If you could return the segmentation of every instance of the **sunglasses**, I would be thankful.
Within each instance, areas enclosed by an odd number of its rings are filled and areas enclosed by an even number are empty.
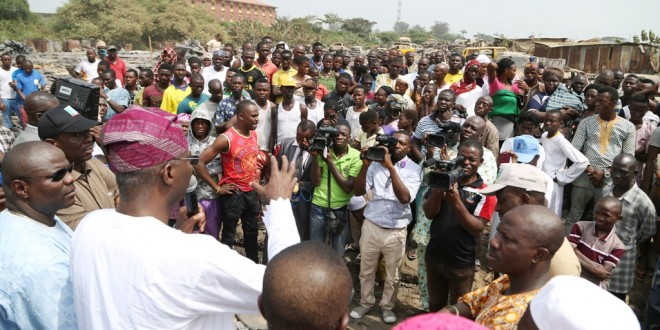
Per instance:
[[[188,157],[174,158],[174,160],[180,160],[187,161],[192,165],[197,165],[199,162],[199,158],[198,156],[194,156],[192,157]]]
[[[51,179],[52,182],[57,182],[62,181],[65,177],[67,173],[71,173],[73,171],[74,165],[72,162],[67,168],[63,168],[57,171],[50,175],[37,175],[21,177],[21,179],[35,178],[44,178]]]

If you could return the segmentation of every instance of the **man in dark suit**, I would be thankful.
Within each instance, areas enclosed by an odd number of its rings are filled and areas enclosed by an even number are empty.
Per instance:
[[[310,176],[313,159],[311,159],[308,149],[312,138],[315,134],[316,130],[316,124],[309,120],[302,120],[297,127],[295,138],[287,138],[283,139],[281,149],[278,155],[280,162],[282,156],[286,156],[289,161],[294,163],[296,167],[296,178],[298,178],[298,190],[293,195],[291,200],[294,215],[301,240],[310,240],[310,206],[314,188]]]

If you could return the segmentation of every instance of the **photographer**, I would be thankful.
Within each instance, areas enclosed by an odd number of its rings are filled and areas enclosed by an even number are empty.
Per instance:
[[[412,219],[410,203],[414,198],[421,183],[421,168],[406,156],[410,149],[410,138],[406,133],[396,132],[388,142],[374,148],[381,148],[384,152],[383,161],[372,161],[367,157],[363,158],[362,167],[358,176],[355,181],[354,195],[364,195],[368,191],[372,191],[372,199],[367,205],[364,212],[365,220],[362,226],[362,234],[360,240],[361,257],[360,266],[360,277],[361,293],[360,306],[354,309],[349,315],[353,318],[360,318],[370,310],[375,303],[374,290],[374,283],[376,270],[381,252],[385,260],[386,277],[383,294],[380,304],[385,322],[392,323],[396,321],[396,315],[392,312],[396,299],[396,294],[399,282],[399,271],[404,253],[407,232],[406,228]]]
[[[354,179],[361,169],[360,152],[349,146],[350,132],[350,124],[344,120],[339,120],[335,126],[338,132],[332,136],[325,136],[330,140],[326,149],[320,152],[316,149],[310,149],[309,153],[313,158],[311,174],[311,181],[315,187],[312,202],[310,216],[310,240],[325,242],[327,235],[332,247],[339,255],[343,256],[347,232],[348,212],[347,205],[353,195]]]
[[[424,160],[424,156],[426,152],[426,147],[423,141],[425,137],[428,133],[436,133],[442,130],[441,129],[436,122],[448,121],[452,118],[453,114],[452,110],[455,104],[456,94],[451,90],[444,90],[439,93],[435,111],[429,115],[421,118],[413,135],[412,148],[412,152],[413,160],[417,162]]]
[[[296,165],[295,176],[298,180],[298,191],[293,194],[291,199],[292,203],[292,208],[301,241],[309,240],[309,218],[312,194],[314,189],[311,180],[311,172],[313,161],[309,152],[310,142],[316,132],[316,126],[314,122],[307,120],[303,120],[297,126],[295,138],[287,138],[283,139],[280,151],[277,156],[280,163],[283,155]]]
[[[475,139],[469,139],[460,144],[458,151],[458,169],[462,169],[462,178],[447,190],[433,189],[427,194],[428,198],[423,205],[423,210],[426,217],[432,220],[430,231],[430,238],[425,255],[429,296],[429,311],[435,312],[445,307],[448,303],[455,304],[460,296],[470,292],[475,271],[476,249],[476,243],[480,236],[482,231],[494,212],[496,202],[496,198],[482,195],[479,190],[487,186],[477,172],[483,161],[484,147]]]

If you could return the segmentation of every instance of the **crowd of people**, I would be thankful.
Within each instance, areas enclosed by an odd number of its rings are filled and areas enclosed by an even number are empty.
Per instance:
[[[171,48],[164,49],[155,68],[128,68],[117,47],[99,42],[70,74],[100,87],[99,116],[90,119],[48,92],[46,80],[24,56],[1,55],[0,88],[4,126],[0,126],[0,149],[3,201],[0,205],[0,329],[228,329],[234,327],[234,314],[261,312],[271,329],[345,329],[350,319],[360,319],[377,308],[386,325],[400,321],[395,311],[403,259],[417,260],[422,314],[400,322],[395,329],[634,329],[642,327],[626,300],[635,282],[646,278],[649,256],[660,250],[660,231],[655,231],[660,197],[660,143],[658,83],[615,68],[602,70],[594,78],[530,60],[520,74],[512,58],[495,60],[484,54],[403,54],[396,49],[350,56],[348,52],[331,53],[318,41],[307,58],[305,45],[273,44],[272,37],[242,43],[240,54],[218,34],[199,58]],[[659,262],[643,319],[648,330],[660,326],[660,266]],[[495,280],[473,291],[480,247],[487,246],[485,261]],[[359,287],[354,288],[344,257],[350,250],[359,264]],[[258,231],[266,231],[264,249],[259,248]],[[357,290],[359,305],[348,308]],[[245,249],[244,257],[233,248],[239,243]]]

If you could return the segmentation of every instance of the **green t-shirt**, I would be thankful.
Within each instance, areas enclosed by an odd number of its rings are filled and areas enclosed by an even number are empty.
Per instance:
[[[192,94],[189,94],[180,102],[177,108],[177,114],[185,113],[190,114],[195,110],[198,105],[204,102],[209,99],[209,96],[205,94],[202,94],[198,97],[193,97]]]
[[[349,146],[346,154],[339,159],[333,154],[334,164],[345,178],[352,177],[356,178],[362,168],[362,162],[359,151]],[[327,201],[328,191],[327,178],[328,172],[326,164],[319,155],[318,160],[319,167],[321,168],[321,178],[320,185],[315,188],[312,203],[318,206],[327,207]],[[331,202],[331,208],[336,209],[344,206],[348,204],[354,193],[345,193],[334,178],[333,176],[331,179],[331,191],[332,195]]]

